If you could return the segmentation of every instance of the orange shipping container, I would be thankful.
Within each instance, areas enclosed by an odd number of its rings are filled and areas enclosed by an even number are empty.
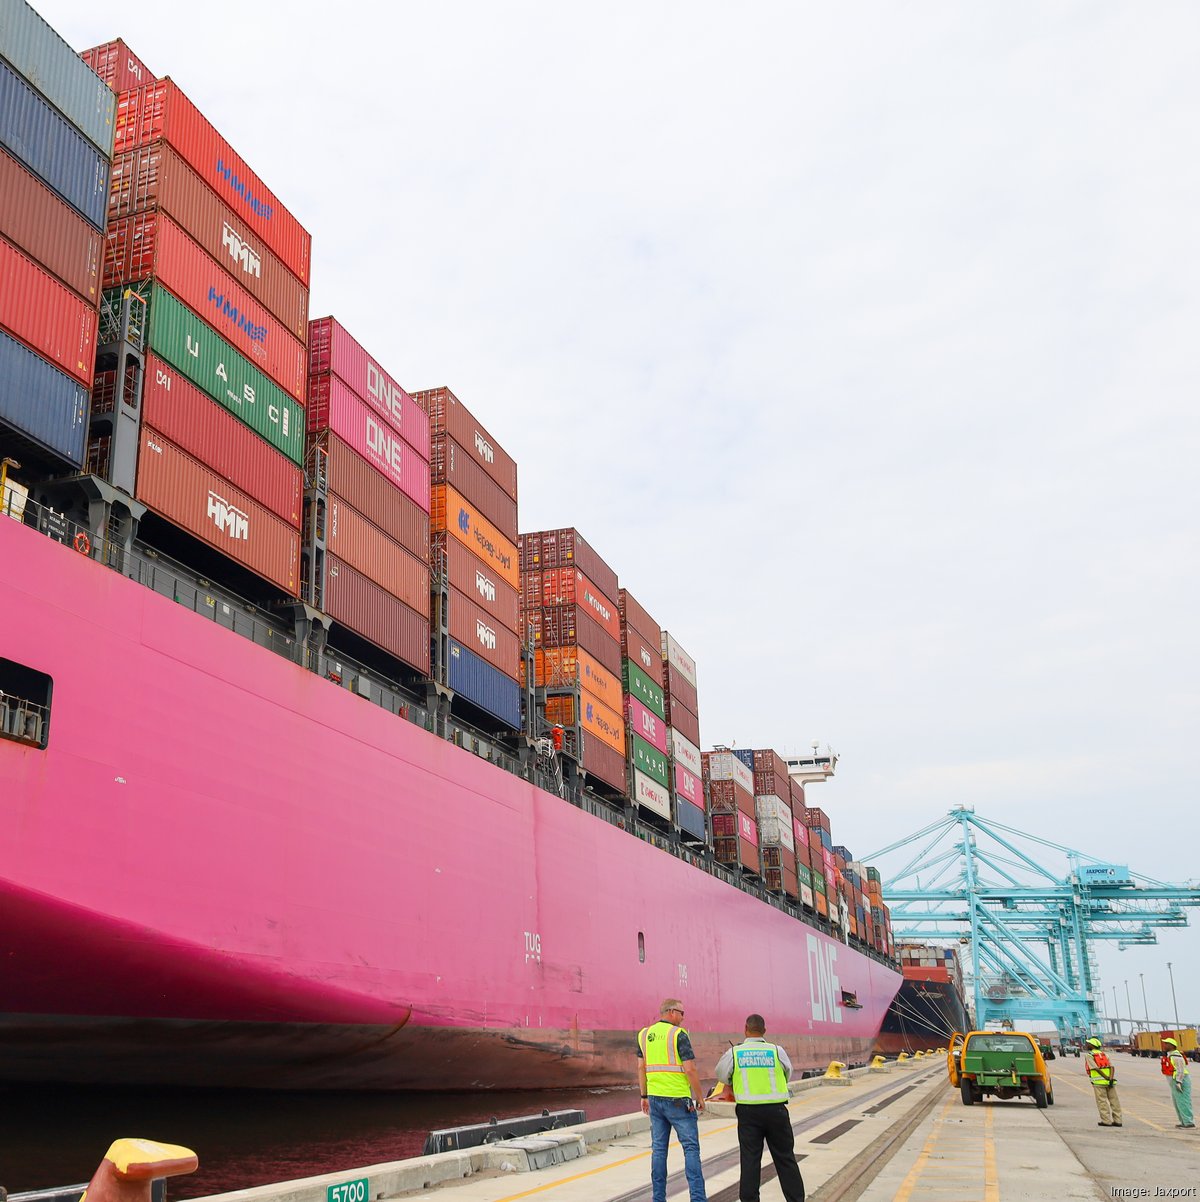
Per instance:
[[[521,586],[517,546],[511,542],[454,489],[448,485],[440,484],[432,487],[431,527],[433,531],[448,531],[486,564],[490,565],[515,590]]]
[[[622,683],[619,675],[611,672],[583,650],[568,646],[535,651],[535,682],[539,687],[549,684],[568,685],[578,679],[583,687],[611,709],[619,713],[623,705]]]
[[[624,722],[620,715],[605,705],[591,693],[583,689],[581,696],[582,712],[579,716],[579,724],[583,729],[586,736],[593,736],[624,757],[626,746]],[[565,727],[575,725],[574,697],[552,697],[547,700],[546,715],[549,722],[561,724]]]

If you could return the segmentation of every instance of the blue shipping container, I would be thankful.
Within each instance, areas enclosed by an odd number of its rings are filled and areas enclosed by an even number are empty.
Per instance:
[[[734,756],[742,763],[752,771],[754,770],[754,751],[751,749],[733,749]]]
[[[102,152],[111,158],[114,139],[116,98],[113,92],[78,55],[72,47],[24,0],[0,0],[0,54]]]
[[[676,793],[675,798],[675,814],[676,822],[680,829],[697,839],[704,841],[707,837],[705,817],[704,811],[691,802]]]
[[[521,730],[521,690],[519,684],[455,641],[450,639],[448,673],[449,687],[482,710],[506,723],[514,730]]]
[[[0,62],[0,143],[102,233],[105,229],[111,160],[99,151],[5,63]]]
[[[87,389],[0,330],[0,423],[10,426],[77,468],[82,468],[89,414],[89,398]]]

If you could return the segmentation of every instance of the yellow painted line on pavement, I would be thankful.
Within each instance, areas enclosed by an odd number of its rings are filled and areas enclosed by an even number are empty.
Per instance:
[[[1140,1114],[1132,1110],[1126,1105],[1122,1104],[1122,1121],[1127,1117],[1131,1117],[1161,1132],[1167,1132],[1166,1128],[1144,1117]],[[1094,1094],[1092,1090],[1077,1086],[1073,1082],[1065,1081],[1067,1085],[1081,1095],[1094,1101]],[[1150,1105],[1158,1105],[1151,1101]]]
[[[894,1196],[893,1202],[908,1202],[918,1181],[928,1162],[941,1132],[941,1125],[954,1102],[952,1098],[946,1102],[934,1123],[926,1142],[916,1161]]]
[[[999,1202],[1000,1194],[993,1131],[994,1115],[990,1105],[985,1112],[984,1137],[984,1202]]]

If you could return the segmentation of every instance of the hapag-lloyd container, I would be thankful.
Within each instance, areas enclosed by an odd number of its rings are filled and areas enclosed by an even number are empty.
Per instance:
[[[102,236],[72,208],[7,152],[0,148],[0,234],[91,304],[98,305],[102,252]]]
[[[449,640],[448,654],[448,683],[457,695],[504,722],[513,730],[521,730],[521,690],[517,683],[453,640]]]
[[[427,613],[429,604],[429,567],[374,526],[342,499],[330,494],[326,527],[327,546],[330,552],[418,613]]]
[[[674,767],[674,784],[676,793],[703,810],[704,806],[704,798],[702,782],[700,777],[692,773],[676,760]]]
[[[611,636],[619,645],[620,635],[619,615],[615,603],[601,593],[599,589],[577,568],[542,569],[541,576],[542,584],[540,602],[543,606],[576,605]]]
[[[635,769],[633,773],[633,791],[631,799],[636,804],[652,811],[669,820],[671,816],[671,799],[669,791],[643,773]]]
[[[428,416],[395,379],[383,369],[361,345],[333,317],[313,318],[309,324],[310,375],[317,378],[332,374],[348,385],[351,390],[389,422],[427,461],[430,457],[430,434]],[[315,395],[310,403],[319,411],[320,397]]]
[[[689,835],[697,841],[704,842],[707,837],[704,809],[688,800],[677,795],[675,801],[675,820],[680,830]]]
[[[0,61],[0,143],[99,231],[104,230],[109,178],[109,158],[89,141],[6,63]]]
[[[274,584],[292,598],[299,594],[300,532],[236,489],[231,483],[185,454],[152,428],[143,425],[138,462],[136,495],[151,509]]]
[[[329,616],[349,630],[386,651],[404,663],[427,675],[430,667],[430,631],[428,618],[414,611],[333,555],[328,555],[322,607]],[[339,642],[335,631],[330,635],[331,643]]]
[[[179,151],[224,202],[267,242],[287,267],[306,286],[309,282],[311,237],[229,145],[170,78],[165,78],[124,93],[118,98],[114,155],[163,139]]]
[[[448,608],[449,636],[514,681],[520,676],[520,645],[516,634],[502,626],[473,601],[470,596],[451,587]]]
[[[547,721],[560,723],[565,727],[574,726],[577,720],[586,737],[591,736],[621,756],[623,773],[626,748],[625,726],[619,714],[605,705],[596,697],[586,690],[582,690],[580,698],[580,713],[576,714],[574,697],[568,696],[551,697],[547,700],[546,713]],[[609,784],[619,783],[610,779]]]
[[[520,572],[516,546],[508,540],[450,485],[433,485],[432,490],[431,521],[433,530],[446,530],[497,572],[514,588],[520,589]]]
[[[83,463],[88,423],[88,392],[77,380],[61,372],[9,335],[0,331],[0,419],[78,469]]]
[[[665,629],[661,634],[661,654],[663,659],[681,673],[694,689],[698,686],[695,662]]]
[[[83,299],[6,240],[0,238],[0,326],[40,355],[87,387],[91,386],[95,362],[95,340],[98,317],[95,305]]]
[[[670,779],[666,755],[654,747],[638,735],[634,734],[630,736],[629,756],[632,766],[637,770],[643,772],[665,788],[669,787]]]
[[[156,77],[130,49],[121,38],[80,52],[79,57],[117,94],[154,81]]]
[[[444,562],[451,586],[469,597],[493,619],[510,631],[518,631],[519,599],[516,591],[456,539],[443,532],[431,538],[430,564]]]
[[[224,205],[188,163],[165,142],[160,141],[123,153],[113,161],[108,210],[108,222],[154,210],[165,212],[297,338],[305,343],[308,329],[308,290],[242,219]]]
[[[702,754],[698,746],[683,735],[677,729],[669,728],[669,749],[675,761],[683,766],[695,776],[702,777],[703,771],[703,759]]]
[[[0,54],[103,153],[110,156],[113,142],[115,97],[110,89],[36,10],[22,0],[0,0]]]
[[[340,496],[378,528],[419,558],[428,561],[430,548],[430,516],[366,462],[347,444],[326,430],[310,440],[308,466],[314,477],[323,472],[329,492]]]
[[[626,659],[622,666],[622,681],[624,692],[637,699],[648,709],[665,723],[664,695],[657,683],[632,660]]]
[[[147,355],[143,389],[143,420],[203,465],[220,468],[220,474],[250,498],[257,501],[293,527],[300,527],[304,478],[300,468],[157,356]],[[97,379],[94,407],[100,408],[106,387],[115,387],[115,370]]]
[[[320,418],[310,410],[308,414],[309,430],[315,432],[328,427],[395,487],[407,495],[425,512],[429,512],[431,493],[430,465],[401,435],[335,377],[326,375],[320,378],[327,387],[319,389],[323,397]],[[310,380],[309,396],[314,395]]]
[[[605,596],[616,597],[619,591],[616,572],[606,563],[574,528],[564,528],[530,533],[522,536],[524,551],[524,566],[530,570],[577,566]]]
[[[414,455],[428,463],[430,456],[430,441],[427,416],[414,404],[396,404],[389,410],[375,399],[364,398],[338,376],[326,370],[310,370],[308,396],[309,427],[312,432],[329,426],[329,413],[343,406],[346,399],[355,401],[369,411],[411,449]],[[313,357],[310,348],[310,364]]]
[[[631,731],[642,738],[660,752],[664,758],[664,775],[666,758],[668,753],[666,724],[664,719],[655,714],[634,697],[628,696],[625,700],[625,711],[626,721]],[[668,784],[664,779],[663,784]]]
[[[484,472],[501,487],[507,496],[515,503],[518,498],[517,485],[517,465],[494,438],[447,387],[415,391],[413,397],[429,415],[431,432],[435,435],[447,435],[472,457]],[[482,507],[484,501],[473,497]]]
[[[435,481],[452,484],[463,496],[477,505],[481,513],[486,517],[511,541],[516,542],[518,535],[517,504],[474,458],[446,434],[436,434],[431,438],[431,464]]]
[[[213,259],[165,213],[153,211],[110,222],[105,241],[105,288],[154,278],[208,323],[240,353],[301,405],[305,402],[307,357],[305,346],[239,284],[220,263]]]
[[[298,464],[302,463],[304,447],[304,420],[302,407],[238,353],[208,325],[159,284],[149,288],[149,347]]]
[[[578,680],[585,689],[614,711],[619,712],[622,706],[622,690],[619,678],[588,653],[575,646],[541,648],[534,652],[535,682],[538,686],[568,686]]]

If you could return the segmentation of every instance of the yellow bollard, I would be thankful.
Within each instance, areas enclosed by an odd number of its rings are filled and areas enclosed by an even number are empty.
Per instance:
[[[921,1051],[917,1051],[912,1058],[917,1060],[925,1058],[925,1052]]]
[[[848,1077],[844,1077],[842,1073],[846,1068],[846,1063],[838,1061],[831,1061],[822,1079],[822,1085],[850,1086],[852,1082]]]
[[[138,1138],[123,1138],[113,1142],[79,1202],[89,1198],[93,1202],[150,1202],[152,1179],[193,1172],[198,1166],[198,1159],[195,1152],[185,1147]]]
[[[890,1071],[884,1056],[877,1054],[872,1059],[869,1066],[869,1071],[876,1073],[886,1072]]]

